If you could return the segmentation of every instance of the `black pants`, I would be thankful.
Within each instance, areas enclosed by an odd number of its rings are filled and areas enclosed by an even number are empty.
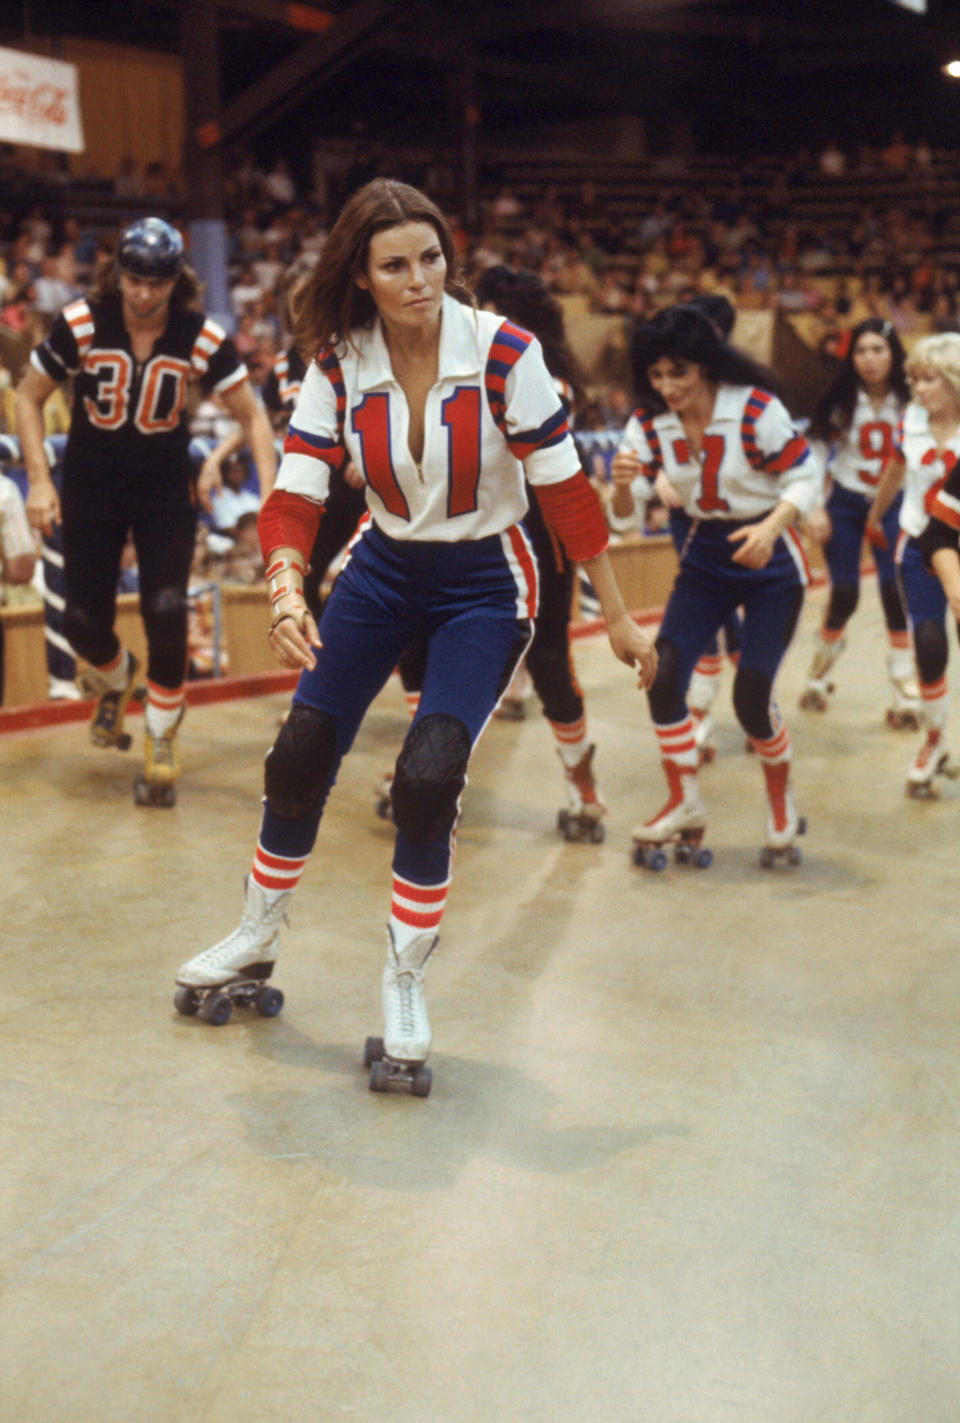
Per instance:
[[[140,589],[140,605],[149,651],[147,676],[161,686],[174,689],[184,681],[187,653],[187,589],[194,552],[197,520],[196,510],[187,508],[138,514],[130,520],[93,517],[69,507],[64,510],[63,539],[66,591],[65,633],[77,653],[95,666],[107,664],[117,656],[120,646],[114,630],[117,581],[128,530],[132,532],[137,555]]]

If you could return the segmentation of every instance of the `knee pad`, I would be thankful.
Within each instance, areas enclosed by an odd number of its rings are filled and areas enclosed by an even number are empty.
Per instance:
[[[442,713],[427,715],[412,726],[398,759],[392,789],[393,813],[396,825],[412,842],[425,843],[450,832],[456,822],[459,797],[466,782],[466,772],[471,750],[471,740],[466,726],[458,718]]]
[[[337,747],[336,723],[328,713],[298,702],[292,708],[265,762],[265,795],[270,811],[280,819],[295,820],[322,807],[331,784],[336,765]]]
[[[859,599],[859,586],[851,581],[832,584],[827,615],[825,621],[825,626],[832,631],[839,631],[844,627],[856,609]]]
[[[658,638],[655,643],[658,654],[658,664],[655,678],[648,691],[648,698],[651,714],[655,724],[670,725],[681,720],[684,713],[683,689],[679,686],[679,649],[672,639]]]
[[[75,652],[95,666],[101,666],[110,661],[116,654],[116,642],[110,622],[101,623],[86,607],[68,603],[63,616],[63,634]]]
[[[892,579],[880,584],[880,596],[886,624],[890,632],[904,632],[907,627],[906,615],[899,587],[896,581]]]
[[[142,611],[145,622],[158,631],[178,631],[181,625],[185,625],[188,603],[185,590],[176,586],[167,586],[153,591],[142,599]]]
[[[757,669],[739,667],[735,677],[733,691],[733,702],[735,713],[742,727],[750,737],[759,740],[767,740],[774,734],[770,714],[770,705],[772,686],[771,677]]]
[[[948,653],[948,646],[945,626],[937,620],[928,619],[919,623],[914,630],[914,646],[920,680],[928,685],[939,681],[946,669]]]

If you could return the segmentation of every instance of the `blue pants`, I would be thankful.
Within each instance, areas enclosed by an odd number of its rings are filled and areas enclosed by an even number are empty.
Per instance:
[[[456,719],[466,728],[472,750],[530,641],[537,600],[537,571],[528,538],[518,529],[480,540],[456,543],[395,541],[371,524],[356,542],[323,610],[316,669],[303,671],[293,701],[327,713],[336,727],[336,755],[326,791],[334,784],[339,763],[350,748],[369,705],[385,685],[404,647],[418,637],[426,638],[427,659],[420,705],[407,736],[425,717],[439,714]],[[414,841],[398,829],[394,859],[396,873],[422,885],[440,883],[450,875],[452,835]],[[312,850],[323,808],[323,800],[315,811],[295,820],[281,820],[266,805],[260,839],[265,849],[280,856],[303,857]]]
[[[921,683],[931,686],[944,676],[948,660],[948,643],[946,629],[947,598],[937,577],[927,569],[915,540],[902,535],[896,551],[896,563],[903,599],[910,615],[918,673]]]
[[[831,584],[831,597],[825,621],[826,628],[839,632],[846,624],[855,609],[858,598],[863,541],[870,499],[835,483],[826,506],[833,532],[823,549]],[[899,529],[899,516],[903,496],[899,494],[881,521],[888,545],[886,549],[874,548],[873,553],[877,572],[878,588],[888,629],[892,632],[903,632],[906,626],[905,610],[898,592],[894,555]]]
[[[754,570],[737,565],[732,558],[738,546],[728,542],[729,534],[742,525],[720,520],[701,522],[691,531],[657,641],[661,661],[649,697],[654,723],[667,726],[686,718],[686,693],[696,661],[709,649],[718,630],[738,607],[743,611],[739,662],[734,690],[734,704],[739,719],[750,736],[766,740],[772,733],[768,704],[774,678],[794,632],[802,603],[805,581],[799,549],[792,552],[785,536],[777,541],[771,560],[764,569]]]

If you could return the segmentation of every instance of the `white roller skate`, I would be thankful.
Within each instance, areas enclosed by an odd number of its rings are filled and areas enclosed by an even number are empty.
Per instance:
[[[371,1069],[369,1085],[372,1091],[385,1092],[393,1085],[408,1085],[414,1096],[427,1097],[432,1085],[432,1072],[425,1064],[431,1047],[431,1033],[423,991],[423,977],[426,963],[438,943],[438,935],[428,931],[417,935],[402,952],[397,953],[392,931],[388,925],[388,952],[382,979],[382,1003],[385,1027],[383,1038],[367,1038],[363,1062]]]
[[[139,663],[132,653],[128,653],[127,680],[121,689],[111,688],[103,673],[92,667],[86,669],[77,677],[77,686],[83,699],[98,698],[90,723],[90,738],[93,744],[103,748],[115,747],[123,751],[129,750],[133,738],[124,728],[125,715],[131,701],[144,702],[147,688],[137,681]]]
[[[174,1002],[177,1011],[185,1016],[199,1015],[207,1022],[217,1026],[228,1022],[234,1001],[255,1009],[261,1016],[274,1017],[281,1011],[284,1000],[281,990],[265,986],[273,971],[281,926],[286,922],[286,910],[293,891],[284,892],[269,906],[264,892],[250,874],[247,878],[241,924],[226,938],[183,964],[177,974],[178,989]]]
[[[714,727],[712,708],[719,690],[720,680],[719,667],[721,663],[720,656],[701,659],[694,669],[687,692],[686,702],[694,724],[694,735],[700,764],[710,763],[715,757],[716,749],[713,737]],[[702,664],[718,669],[708,672],[699,670]]]
[[[798,811],[790,780],[790,761],[769,763],[764,760],[763,764],[768,800],[768,810],[766,822],[766,843],[760,853],[760,863],[763,868],[774,868],[778,863],[793,867],[801,864],[801,853],[795,842],[797,837],[806,833],[806,820]]]
[[[909,797],[923,799],[937,799],[939,794],[935,778],[942,775],[954,780],[960,777],[960,765],[953,759],[946,742],[943,727],[931,726],[927,730],[925,740],[916,755],[908,773],[906,790]]]
[[[712,851],[702,845],[706,824],[706,816],[700,796],[696,767],[681,765],[667,759],[663,763],[669,789],[669,800],[656,817],[633,830],[633,863],[658,872],[666,867],[668,857],[664,847],[673,844],[675,860],[679,863],[691,864],[698,868],[708,868],[713,859]]]
[[[596,784],[592,768],[595,746],[591,745],[574,767],[569,767],[563,761],[561,749],[556,748],[563,765],[568,804],[558,812],[557,827],[566,841],[588,841],[599,844],[605,839],[605,828],[601,822],[607,808]]]
[[[392,820],[392,793],[394,774],[392,771],[384,774],[375,787],[375,812],[378,817],[387,820]]]
[[[840,638],[833,642],[826,642],[818,633],[816,650],[807,674],[806,683],[799,702],[800,707],[806,710],[825,711],[829,708],[830,699],[835,689],[835,685],[828,675],[845,647],[845,639]]]
[[[887,663],[891,692],[891,701],[886,713],[886,723],[893,729],[919,730],[922,724],[922,699],[914,665],[913,656],[908,650],[894,649],[888,655]]]
[[[185,707],[180,710],[175,724],[161,736],[155,736],[147,726],[145,733],[145,759],[143,771],[137,775],[134,786],[134,798],[137,805],[170,808],[176,804],[176,783],[182,773],[177,738],[177,731],[185,713]]]

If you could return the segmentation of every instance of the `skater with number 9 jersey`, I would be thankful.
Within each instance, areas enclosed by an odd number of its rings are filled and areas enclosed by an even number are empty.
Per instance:
[[[183,714],[187,643],[187,587],[194,550],[197,516],[194,467],[189,455],[188,396],[194,385],[217,393],[244,430],[266,490],[271,486],[276,464],[269,422],[250,385],[246,368],[224,330],[197,308],[201,285],[186,263],[180,232],[158,217],[133,222],[120,236],[116,257],[104,271],[91,297],[70,303],[55,320],[47,337],[35,350],[17,393],[17,420],[30,486],[26,509],[33,525],[45,534],[62,521],[66,605],[63,631],[76,652],[90,664],[84,690],[97,697],[90,737],[98,746],[130,746],[122,724],[128,703],[138,689],[138,663],[114,633],[117,580],[128,531],[132,531],[139,569],[141,610],[148,647],[144,771],[135,784],[137,803],[173,805],[180,766],[175,734]],[[63,463],[62,500],[54,487],[43,446],[42,407],[51,393],[68,378],[73,378],[73,411]]]
[[[471,753],[531,639],[537,608],[537,570],[523,521],[525,472],[550,524],[571,556],[582,561],[601,600],[613,653],[650,682],[657,655],[624,609],[605,550],[608,536],[600,505],[582,470],[559,397],[534,337],[492,313],[478,312],[460,281],[450,227],[430,199],[404,183],[378,178],[352,196],[334,226],[296,307],[298,345],[312,356],[287,436],[277,487],[261,512],[260,529],[273,605],[271,644],[281,664],[302,670],[292,709],[266,761],[264,810],[240,928],[180,967],[177,1005],[185,1013],[227,1000],[234,985],[270,975],[283,914],[314,844],[326,799],[368,707],[385,684],[403,648],[422,635],[428,644],[422,695],[396,764],[392,796],[396,829],[386,963],[381,977],[384,1038],[370,1038],[365,1056],[374,1090],[401,1080],[423,1096],[429,1089],[429,1029],[422,978],[437,941],[451,877],[455,831]],[[330,474],[347,454],[366,479],[368,510],[316,626],[303,598],[303,574],[329,489]]]
[[[635,860],[661,869],[666,859],[662,846],[674,844],[683,857],[705,866],[712,857],[702,846],[706,820],[698,783],[698,750],[686,697],[694,666],[733,609],[742,608],[742,642],[733,691],[734,711],[760,757],[769,802],[761,864],[799,861],[794,839],[804,828],[790,785],[790,735],[771,697],[775,676],[795,630],[809,573],[793,524],[811,509],[818,493],[812,454],[780,399],[762,386],[767,374],[745,354],[726,344],[702,312],[681,305],[664,311],[636,330],[630,351],[639,406],[625,429],[623,445],[612,466],[614,480],[629,484],[641,473],[651,481],[665,475],[692,521],[656,645],[661,661],[648,695],[670,797],[660,813],[634,830]]]
[[[826,711],[833,688],[830,673],[844,646],[844,630],[858,603],[863,542],[868,513],[884,469],[894,450],[894,437],[910,393],[904,366],[905,354],[897,332],[888,320],[872,317],[855,326],[841,370],[817,404],[808,434],[815,455],[824,459],[830,490],[824,506],[817,505],[806,521],[806,533],[823,546],[831,583],[828,605],[799,704],[807,710]],[[906,615],[893,560],[901,500],[899,494],[883,517],[886,543],[873,545],[879,594],[888,636],[887,668],[891,691],[886,722],[895,728],[919,726],[920,700]]]

